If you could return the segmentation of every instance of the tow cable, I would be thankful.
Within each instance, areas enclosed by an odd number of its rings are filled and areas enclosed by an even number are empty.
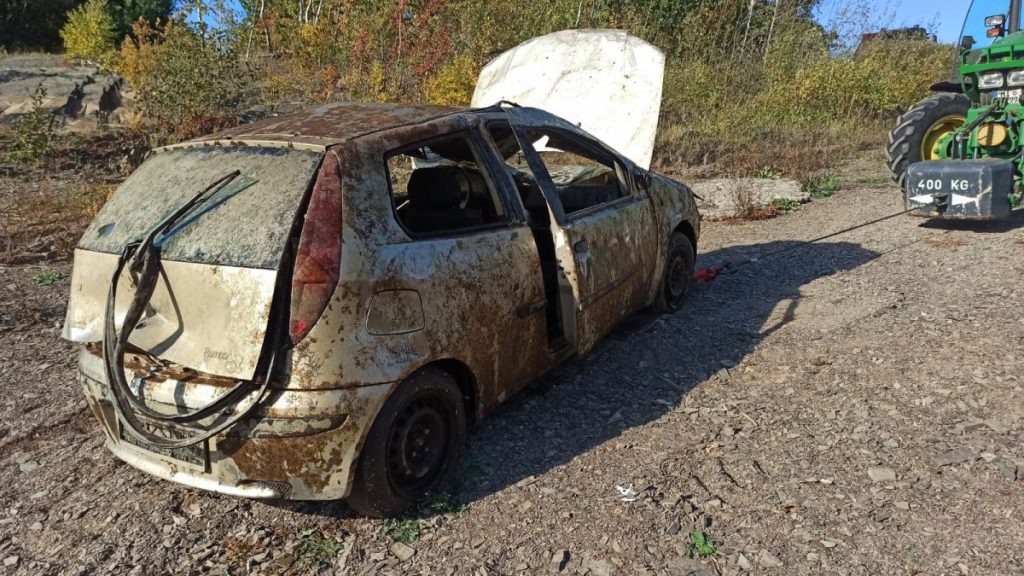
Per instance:
[[[144,238],[127,244],[120,255],[111,282],[106,303],[103,346],[103,356],[107,379],[115,401],[114,405],[119,421],[132,433],[153,446],[166,449],[182,448],[203,442],[230,427],[249,414],[262,400],[267,390],[276,355],[272,354],[263,371],[251,381],[240,380],[226,393],[207,405],[190,412],[175,414],[163,414],[147,406],[143,396],[144,385],[135,393],[125,377],[124,359],[131,335],[141,318],[153,295],[161,269],[161,249],[163,242],[181,228],[180,224],[187,216],[199,217],[195,212],[240,175],[240,171],[235,171],[217,180],[151,229]],[[136,289],[125,315],[120,333],[116,329],[115,303],[118,283],[126,266]],[[235,411],[233,416],[209,428],[197,428],[194,424],[203,419],[216,416],[214,423],[255,390],[256,396],[247,408]],[[146,423],[168,427],[186,436],[182,438],[169,438],[155,433],[146,427]]]
[[[748,266],[774,258],[786,253],[804,248],[822,241],[889,220],[921,209],[921,205],[916,207],[907,209],[859,224],[816,238],[799,242],[796,244],[775,250],[763,255],[751,258],[736,265],[732,265],[728,263],[700,269],[694,272],[694,283],[707,283],[713,281],[719,274],[734,273]],[[934,202],[937,208],[941,209],[942,198],[936,198]]]

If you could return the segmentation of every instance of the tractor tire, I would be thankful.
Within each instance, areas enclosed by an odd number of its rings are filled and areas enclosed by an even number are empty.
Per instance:
[[[920,161],[934,159],[931,148],[943,135],[961,126],[965,121],[972,102],[964,95],[953,93],[940,93],[919,102],[899,118],[896,126],[890,133],[886,149],[888,166],[894,179],[902,189],[907,168],[912,164]]]

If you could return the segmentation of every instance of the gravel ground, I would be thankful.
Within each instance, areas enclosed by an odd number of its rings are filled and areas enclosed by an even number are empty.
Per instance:
[[[1024,293],[1024,220],[1000,226],[936,226],[905,216],[747,265],[750,259],[902,208],[897,191],[884,185],[880,159],[871,157],[860,183],[777,219],[747,223],[709,222],[703,235],[699,266],[729,262],[740,268],[698,287],[684,310],[670,317],[637,316],[585,358],[572,362],[477,425],[450,494],[439,495],[409,518],[385,523],[353,517],[343,504],[264,503],[202,493],[148,477],[109,456],[74,381],[74,348],[58,339],[68,280],[42,287],[42,272],[69,272],[66,261],[0,266],[0,510],[0,574],[593,574],[1024,574],[1024,390],[1024,321],[1014,305]],[[687,558],[688,538],[699,531],[713,537],[714,557],[701,561]],[[0,182],[0,210],[10,209],[18,184],[6,179]]]

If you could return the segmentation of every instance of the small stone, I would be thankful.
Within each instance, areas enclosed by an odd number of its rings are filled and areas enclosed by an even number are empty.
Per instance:
[[[41,522],[37,521],[35,522],[29,526],[29,529],[33,531],[39,531],[43,529],[43,526]]]
[[[973,419],[959,422],[955,426],[956,433],[961,435],[967,433],[980,429],[986,426],[985,422],[981,420]]]
[[[1005,434],[1009,433],[1012,429],[1012,427],[1000,421],[991,419],[984,422],[984,424],[997,434]]]
[[[752,571],[753,567],[749,559],[743,554],[739,553],[736,560],[737,566],[741,569],[745,571]]]
[[[908,502],[904,501],[896,501],[895,503],[894,501],[894,505],[897,509],[904,510],[909,510],[910,506]]]
[[[933,459],[934,464],[939,467],[944,466],[958,464],[965,462],[972,461],[980,456],[967,448],[960,447],[938,456]]]
[[[762,549],[758,555],[757,559],[759,564],[766,567],[771,567],[775,568],[783,566],[783,562],[766,549]]]
[[[894,482],[898,479],[896,473],[892,468],[884,467],[871,467],[868,471],[869,476],[875,483],[888,482]]]
[[[809,552],[806,557],[809,562],[817,562],[821,559],[819,554],[814,552]]]
[[[611,576],[615,571],[615,565],[610,562],[610,561],[602,559],[603,560],[593,560],[587,563],[587,566],[590,570],[590,574],[597,576]]]
[[[4,567],[12,567],[18,564],[20,558],[17,556],[9,556],[3,560]]]
[[[570,555],[569,551],[564,549],[554,553],[551,558],[549,565],[549,571],[556,573],[562,572],[568,564],[570,559]]]
[[[679,520],[677,517],[667,529],[666,527],[666,534],[671,535],[678,534],[681,529],[681,525]]]
[[[827,540],[821,540],[820,542],[822,546],[828,549],[834,548],[836,547],[838,543],[834,541],[825,539]]]
[[[413,557],[416,553],[416,550],[410,546],[400,542],[394,542],[390,548],[391,552],[403,562],[407,561]]]
[[[34,471],[38,469],[40,465],[37,461],[32,460],[28,460],[19,464],[19,470],[23,473],[29,473]]]
[[[997,455],[990,452],[982,452],[980,455],[983,460],[987,463],[990,463],[998,457]]]
[[[1005,458],[998,458],[992,462],[993,466],[1005,477],[1010,480],[1017,480],[1018,468],[1016,463]]]
[[[889,439],[884,441],[883,441],[882,445],[887,448],[894,449],[899,448],[900,446],[899,442],[893,439]]]

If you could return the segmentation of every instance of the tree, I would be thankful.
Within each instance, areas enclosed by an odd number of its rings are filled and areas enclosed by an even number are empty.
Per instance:
[[[83,0],[1,0],[0,5],[0,46],[11,50],[18,49],[55,51],[60,49],[62,44],[59,32],[65,23],[67,14],[70,10],[83,3]]]
[[[143,18],[150,22],[167,21],[175,9],[175,0],[113,0],[110,4],[110,11],[114,20],[116,39],[121,40],[131,31],[133,25],[139,18]]]
[[[67,22],[60,32],[67,58],[86,60],[107,65],[111,64],[114,54],[115,26],[113,18],[108,9],[107,0],[87,0],[86,3],[77,7],[69,13]]]

